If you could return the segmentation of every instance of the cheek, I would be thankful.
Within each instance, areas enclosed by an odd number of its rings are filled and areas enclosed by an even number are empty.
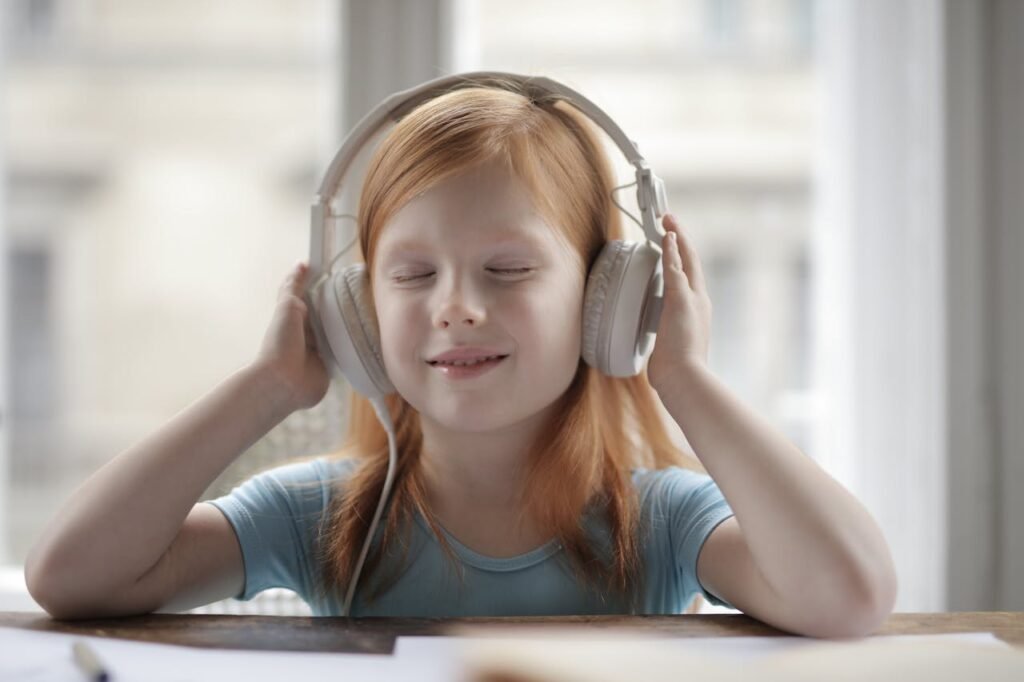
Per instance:
[[[561,346],[565,349],[567,357],[577,357],[581,354],[582,338],[582,296],[572,296],[562,301],[558,314],[562,322],[557,326],[560,336]]]
[[[551,360],[553,364],[570,360],[580,354],[582,335],[582,291],[569,287],[555,288],[551,287],[550,292],[534,300],[529,312],[530,320],[526,326],[532,338],[528,341],[535,352]]]
[[[382,353],[387,367],[394,367],[399,358],[410,356],[410,352],[415,349],[418,336],[417,325],[415,321],[415,311],[403,309],[401,305],[394,301],[382,300],[377,303],[375,307],[380,336]]]

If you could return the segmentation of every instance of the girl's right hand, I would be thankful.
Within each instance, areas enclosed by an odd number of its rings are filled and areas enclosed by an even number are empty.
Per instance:
[[[312,407],[321,401],[329,388],[330,377],[316,350],[316,342],[309,318],[310,312],[306,303],[302,298],[308,276],[308,265],[300,262],[289,273],[279,291],[277,304],[270,324],[266,332],[255,364],[271,372],[287,393],[294,409],[303,409]]]

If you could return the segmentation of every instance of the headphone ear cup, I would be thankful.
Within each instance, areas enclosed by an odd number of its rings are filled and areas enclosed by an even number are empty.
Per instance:
[[[607,359],[607,327],[610,322],[610,315],[605,314],[609,292],[618,289],[612,283],[612,279],[617,279],[621,273],[621,264],[626,258],[626,245],[624,241],[613,240],[606,242],[589,273],[584,298],[581,353],[585,362],[605,374],[610,374]]]
[[[619,377],[635,376],[640,372],[647,357],[653,348],[654,338],[660,316],[663,293],[663,281],[660,250],[647,242],[629,242],[618,240],[611,240],[606,243],[590,271],[584,298],[582,355],[585,362],[608,376]]]
[[[322,358],[336,376],[340,373],[359,393],[370,399],[380,398],[395,391],[383,364],[378,325],[370,295],[369,283],[365,264],[359,263],[344,268],[330,277],[314,292],[313,299],[322,335],[318,340]],[[331,357],[324,357],[326,349]]]

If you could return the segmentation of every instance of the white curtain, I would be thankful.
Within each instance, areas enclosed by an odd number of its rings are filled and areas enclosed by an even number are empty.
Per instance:
[[[7,365],[9,344],[8,299],[8,232],[5,190],[7,185],[5,157],[6,141],[0,136],[0,177],[5,178],[5,182],[0,182],[0,568],[14,561],[10,551],[8,507],[9,466],[9,411],[10,407],[9,388],[10,381]],[[5,49],[0,49],[0,89],[5,89],[6,78],[4,64]],[[0,27],[5,26],[5,6],[0,4]]]
[[[816,458],[862,500],[881,524],[892,547],[901,585],[896,611],[1020,609],[1024,604],[1024,536],[1012,524],[1022,514],[1024,381],[1019,349],[1024,346],[1024,316],[1017,301],[1024,287],[1020,271],[1024,256],[1020,225],[1024,220],[1024,175],[1022,146],[1024,3],[1001,0],[962,3],[955,0],[821,0],[819,19],[821,110],[817,164],[815,341],[817,382],[825,399],[815,443]]]

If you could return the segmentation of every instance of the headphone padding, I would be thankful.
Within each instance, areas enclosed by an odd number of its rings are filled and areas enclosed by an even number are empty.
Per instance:
[[[635,376],[642,370],[643,364],[653,347],[663,293],[663,281],[660,249],[652,248],[649,243],[612,240],[607,242],[591,270],[584,299],[584,312],[582,353],[585,361],[608,376],[617,377]]]
[[[619,240],[611,240],[606,242],[601,252],[591,268],[584,297],[582,355],[585,362],[605,374],[609,373],[608,350],[609,333],[608,328],[611,323],[612,314],[608,312],[610,306],[613,311],[616,302],[607,300],[610,292],[614,297],[619,291],[618,282],[621,278],[623,265],[627,260],[629,243]]]
[[[330,284],[335,295],[336,305],[326,307],[322,319],[325,334],[343,373],[355,389],[368,398],[382,397],[395,391],[384,367],[377,321],[370,298],[365,264],[360,263],[348,266],[332,276]]]

